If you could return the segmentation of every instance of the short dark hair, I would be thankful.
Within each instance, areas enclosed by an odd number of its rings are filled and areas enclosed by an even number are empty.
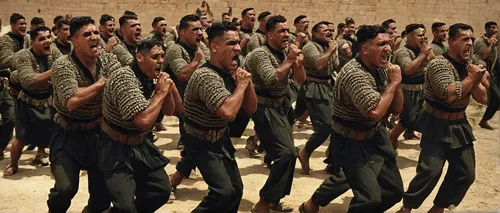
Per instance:
[[[455,38],[460,35],[460,31],[469,30],[474,31],[472,27],[470,25],[462,23],[457,23],[455,24],[454,24],[449,27],[448,36],[450,38]]]
[[[493,21],[488,21],[490,22],[486,22],[485,25],[485,29],[488,29],[493,26],[497,26],[497,23]]]
[[[25,17],[18,13],[13,13],[10,17],[10,24],[16,24],[18,20],[22,19],[26,19]]]
[[[344,28],[345,26],[346,28],[346,24],[344,23],[339,23],[337,26],[337,28],[340,32],[340,29]]]
[[[244,8],[246,9],[242,10],[241,14],[242,16],[246,15],[247,12],[251,10],[254,10],[254,8]]]
[[[324,25],[328,26],[328,25],[333,23],[326,21],[322,21],[317,23],[313,26],[312,31],[313,32],[317,32],[318,28],[321,26],[319,25]]]
[[[74,36],[76,32],[85,26],[91,24],[95,25],[95,22],[91,17],[87,16],[81,16],[72,18],[69,23],[70,27],[70,37]]]
[[[266,27],[266,32],[269,32],[275,28],[276,24],[281,23],[286,23],[287,19],[283,16],[281,15],[277,15],[270,17],[266,23],[265,29]]]
[[[101,15],[101,16],[99,21],[100,25],[106,25],[106,22],[109,21],[115,21],[114,17],[108,14],[105,14]]]
[[[125,10],[123,15],[129,15],[136,16],[138,15],[134,12],[127,10]]]
[[[297,16],[294,20],[294,25],[300,22],[301,19],[307,18],[307,16],[305,15],[301,15]]]
[[[209,43],[211,43],[213,40],[214,39],[218,37],[224,36],[224,33],[228,31],[237,31],[237,27],[233,24],[229,22],[225,21],[226,22],[219,22],[212,24],[212,26],[207,29],[206,32],[208,36]]]
[[[60,15],[56,16],[53,20],[53,23],[54,25],[57,24],[58,21],[64,19],[64,16]]]
[[[225,13],[222,13],[221,17],[225,16],[225,15],[229,16],[231,15],[227,12],[223,12]]]
[[[258,17],[258,21],[260,21],[266,17],[272,14],[268,11],[263,11],[265,12],[260,13]]]
[[[422,24],[412,23],[414,24],[410,24],[405,27],[405,30],[407,34],[412,32],[420,28],[426,29],[424,28],[426,27]]]
[[[439,27],[446,25],[446,23],[440,22],[434,22],[431,27],[433,32],[436,32],[437,31]]]
[[[181,18],[179,25],[179,30],[188,28],[189,26],[189,22],[196,22],[200,20],[200,18],[198,16],[194,15],[185,15],[185,16]]]
[[[373,39],[379,34],[384,33],[386,33],[386,31],[382,26],[378,25],[363,25],[359,27],[359,29],[356,34],[358,44],[361,45],[365,44],[364,43]]]
[[[40,17],[33,17],[31,20],[30,25],[36,25],[40,24],[45,23],[43,19]]]
[[[389,19],[383,22],[382,23],[382,27],[387,30],[388,29],[390,24],[395,23],[396,23],[396,21],[392,19]]]
[[[406,30],[403,30],[401,33],[401,37],[405,37],[407,34]]]
[[[120,17],[119,21],[120,27],[121,27],[126,24],[128,20],[136,20],[138,19],[137,16],[131,15],[124,15]]]
[[[153,19],[152,26],[153,26],[157,23],[161,21],[167,20],[163,17],[156,17]]]
[[[347,17],[345,20],[346,25],[353,24],[355,24],[355,22],[353,18],[351,17]]]
[[[158,46],[163,48],[163,46],[162,42],[154,39],[142,39],[138,44],[137,49],[137,53],[145,54],[146,53],[150,51],[154,46]]]
[[[60,20],[56,23],[56,27],[57,29],[61,29],[63,25],[69,25],[69,21],[64,19],[61,20]]]
[[[37,26],[37,27],[29,32],[31,40],[32,41],[34,41],[36,37],[38,34],[38,32],[42,32],[49,31],[50,34],[51,30],[48,27],[44,26]]]

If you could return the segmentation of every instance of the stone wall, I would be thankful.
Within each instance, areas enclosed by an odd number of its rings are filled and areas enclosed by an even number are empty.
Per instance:
[[[229,6],[233,8],[233,16],[240,17],[241,10],[248,7],[254,7],[258,13],[265,10],[284,15],[291,23],[296,16],[303,14],[308,15],[312,24],[324,20],[332,21],[336,24],[342,21],[348,16],[353,17],[358,24],[369,24],[380,23],[389,18],[395,19],[398,23],[400,32],[408,23],[420,22],[429,27],[432,22],[439,21],[450,23],[461,22],[471,24],[476,30],[476,34],[484,31],[483,27],[485,22],[491,20],[500,22],[500,0],[477,0],[473,1],[467,0],[403,0],[254,0],[250,1],[224,0],[207,0],[216,20],[220,20],[220,14],[227,11]],[[118,19],[125,9],[137,12],[143,24],[143,30],[149,31],[152,19],[156,16],[164,16],[171,26],[175,26],[183,15],[194,12],[201,5],[201,0],[88,0],[84,1],[62,0],[0,0],[0,17],[3,21],[3,25],[8,24],[8,19],[11,13],[18,12],[30,19],[34,16],[40,16],[46,20],[47,25],[52,26],[52,20],[57,15],[71,14],[75,16],[82,15],[90,15],[97,21],[102,13],[108,13]]]

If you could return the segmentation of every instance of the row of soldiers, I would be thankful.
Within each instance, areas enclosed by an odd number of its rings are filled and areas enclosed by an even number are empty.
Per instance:
[[[252,212],[290,212],[292,208],[280,202],[291,190],[297,156],[304,174],[310,174],[309,157],[330,136],[327,161],[331,174],[305,203],[298,208],[302,212],[316,212],[349,189],[355,193],[348,212],[384,212],[404,198],[401,213],[419,207],[438,182],[445,160],[451,165],[430,212],[441,212],[452,205],[457,206],[474,180],[474,137],[464,112],[471,97],[483,104],[487,103],[486,90],[490,84],[488,71],[497,66],[476,59],[494,58],[496,53],[496,24],[487,23],[486,34],[473,44],[472,28],[465,24],[454,24],[448,29],[444,22],[432,25],[434,37],[432,44],[426,44],[425,25],[411,24],[406,27],[404,39],[397,36],[395,21],[389,20],[380,25],[364,25],[357,28],[352,17],[338,27],[338,36],[334,38],[335,25],[326,21],[318,22],[308,31],[309,22],[306,16],[299,16],[294,21],[296,32],[291,34],[285,17],[264,11],[257,16],[253,7],[242,10],[242,20],[238,23],[225,22],[212,24],[195,15],[185,15],[175,29],[168,28],[164,18],[158,17],[153,20],[154,32],[142,40],[142,29],[136,13],[126,12],[119,20],[119,34],[115,29],[115,19],[109,15],[102,15],[99,28],[89,16],[57,21],[56,26],[58,37],[52,41],[50,28],[42,26],[35,27],[26,35],[26,20],[21,14],[13,14],[10,19],[12,31],[0,40],[0,58],[7,81],[3,81],[2,103],[2,144],[8,145],[14,125],[16,134],[11,150],[11,164],[4,170],[4,175],[14,175],[18,169],[17,162],[24,146],[29,144],[38,146],[36,161],[48,165],[44,148],[50,144],[50,166],[56,182],[49,195],[48,205],[51,212],[66,212],[78,188],[79,170],[88,170],[90,199],[86,209],[92,212],[103,212],[113,203],[112,212],[153,212],[172,198],[171,193],[197,167],[210,191],[193,212],[237,212],[243,193],[243,186],[230,137],[240,137],[250,118],[254,122],[256,135],[246,141],[249,155],[257,156],[259,147],[266,152],[265,162],[270,169],[269,177],[260,191],[260,200],[252,207]],[[180,144],[184,146],[181,159],[176,166],[176,172],[169,177],[163,168],[170,162],[153,144],[155,138],[151,130],[160,122],[165,114],[179,117]],[[414,138],[413,129],[422,133],[421,152],[416,176],[405,194],[396,159],[397,137],[406,130],[405,137]],[[295,149],[292,128],[296,118],[310,116],[314,131],[302,150]],[[390,113],[396,117],[401,113],[400,121],[389,134],[385,121]],[[259,24],[255,34],[253,29],[257,20]],[[444,46],[448,32],[448,49]]]

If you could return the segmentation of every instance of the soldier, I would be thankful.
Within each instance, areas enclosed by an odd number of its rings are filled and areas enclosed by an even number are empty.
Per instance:
[[[134,59],[137,49],[137,45],[142,38],[141,33],[142,32],[141,25],[136,16],[129,15],[125,15],[120,17],[119,21],[120,27],[120,31],[123,38],[122,42],[118,44],[112,48],[112,53],[116,55],[118,60],[122,65],[124,67],[128,66]]]
[[[290,35],[291,41],[300,48],[312,39],[311,38],[308,29],[309,25],[309,21],[306,15],[298,15],[294,20],[295,32],[291,32]],[[297,40],[297,37],[303,37],[301,42],[299,43],[300,40]]]
[[[159,41],[163,43],[165,48],[166,43],[170,41],[174,41],[175,40],[175,36],[170,33],[169,30],[166,20],[162,17],[155,17],[153,20],[152,25],[153,31],[147,36],[143,39],[153,39]]]
[[[68,31],[70,30],[69,21],[63,19],[56,23],[56,27],[58,32],[58,36],[52,43],[51,49],[57,51],[58,51],[63,55],[69,55],[71,51],[72,47],[71,42],[69,36],[70,32]]]
[[[303,60],[304,67],[307,77],[305,82],[302,86],[299,94],[304,100],[312,122],[314,132],[310,137],[305,146],[300,152],[298,158],[301,164],[303,173],[308,175],[312,172],[309,163],[309,159],[313,151],[323,143],[327,139],[331,132],[332,102],[331,104],[332,96],[331,75],[339,66],[339,62],[336,42],[332,38],[332,33],[328,28],[329,22],[323,21],[314,25],[312,29],[313,36],[312,41],[306,44],[303,48],[304,62]]]
[[[235,157],[235,151],[228,133],[228,123],[235,119],[241,107],[248,113],[252,114],[256,109],[257,100],[251,78],[249,73],[238,67],[237,61],[240,49],[239,44],[239,37],[235,27],[227,23],[215,23],[208,30],[210,53],[210,60],[193,74],[189,79],[185,92],[185,120],[184,125],[186,132],[184,142],[187,154],[199,169],[205,181],[209,187],[210,192],[192,212],[238,212],[239,205],[243,194],[243,185]],[[205,116],[199,116],[201,112]]]
[[[335,38],[335,40],[342,39],[345,34],[347,34],[347,28],[345,23],[339,23],[337,26],[337,34]]]
[[[64,16],[60,15],[57,15],[53,20],[53,24],[55,25],[51,28],[52,32],[56,38],[58,35],[57,27],[56,25],[58,21],[59,23],[59,21],[64,19]]]
[[[397,35],[397,26],[395,20],[391,19],[388,19],[382,23],[382,25],[388,34],[391,39],[391,50],[394,52],[400,48],[400,46],[402,39],[401,37]]]
[[[250,37],[248,42],[246,46],[247,50],[247,53],[249,53],[255,49],[264,45],[265,41],[266,32],[265,31],[265,27],[267,20],[271,17],[271,13],[268,11],[266,11],[259,14],[258,19],[259,23],[259,27],[254,34]]]
[[[434,36],[432,41],[430,45],[431,45],[432,48],[435,56],[443,55],[444,53],[448,51],[448,49],[444,44],[448,30],[448,29],[445,23],[440,22],[436,22],[432,24],[432,32]]]
[[[249,38],[254,34],[253,30],[256,20],[256,13],[254,9],[255,8],[247,8],[243,10],[241,14],[242,18],[240,22],[240,32],[239,30],[240,37],[241,41],[242,40],[241,44],[242,51],[239,53],[243,56],[246,56],[248,53],[246,49],[246,45],[248,41]]]
[[[488,105],[486,110],[479,124],[480,127],[490,130],[494,129],[488,122],[495,114],[499,109],[500,104],[499,79],[497,75],[500,68],[497,63],[498,55],[498,50],[497,43],[498,45],[497,34],[498,30],[496,22],[490,22],[485,23],[485,34],[479,37],[475,42],[473,47],[475,57],[486,62],[488,70],[492,76],[491,81],[492,86],[489,89]]]
[[[356,34],[360,47],[359,55],[344,66],[339,74],[333,90],[333,111],[331,143],[329,150],[333,152],[335,165],[341,166],[354,195],[349,207],[349,212],[384,212],[400,201],[403,194],[403,183],[396,162],[396,153],[390,142],[387,130],[380,122],[388,111],[396,115],[400,113],[403,101],[403,97],[400,89],[401,73],[399,66],[389,65],[390,45],[390,39],[383,28],[377,25],[373,26],[362,25]]]
[[[347,33],[349,33],[353,35],[356,34],[356,30],[357,30],[354,19],[351,17],[347,17],[345,20],[346,27],[347,29]]]
[[[164,112],[167,116],[182,110],[182,102],[173,82],[166,73],[161,72],[161,66],[163,62],[164,53],[161,42],[150,40],[143,40],[138,45],[134,60],[130,65],[110,73],[103,94],[103,109],[104,120],[101,124],[102,131],[99,137],[97,152],[97,160],[99,168],[103,171],[106,188],[113,205],[111,212],[154,212],[168,201],[171,190],[170,181],[164,169],[169,161],[152,143],[152,139],[146,135],[150,132],[159,113]],[[156,85],[153,84],[153,79],[157,79]]]
[[[0,122],[0,159],[4,159],[4,151],[13,136],[14,122],[15,118],[14,109],[14,102],[22,88],[19,84],[13,84],[9,79],[12,68],[12,58],[14,53],[26,47],[24,45],[28,43],[29,37],[26,33],[26,28],[27,26],[25,17],[17,13],[13,13],[10,17],[11,32],[8,33],[0,37],[0,109],[1,118]],[[4,170],[4,174],[8,169]],[[6,175],[13,174],[11,172]]]
[[[90,17],[75,17],[69,22],[62,20],[69,24],[72,43],[76,49],[70,55],[64,56],[54,63],[52,71],[52,81],[54,86],[53,103],[57,112],[54,118],[56,124],[53,131],[50,150],[51,171],[55,180],[55,185],[50,191],[49,198],[47,202],[50,212],[66,212],[70,206],[72,199],[78,191],[80,169],[85,169],[88,173],[89,200],[86,208],[91,212],[101,212],[109,208],[110,201],[106,193],[103,174],[96,165],[95,160],[98,136],[100,131],[99,127],[102,120],[102,92],[105,87],[106,76],[115,70],[121,68],[120,64],[112,54],[99,51],[99,31]],[[59,29],[59,35],[64,32]]]
[[[227,12],[226,12],[222,14],[222,19],[223,23],[224,21],[229,22],[231,22],[231,17],[229,13]]]
[[[39,26],[30,32],[32,47],[18,51],[13,58],[13,70],[17,70],[17,78],[22,87],[18,97],[19,99],[16,104],[16,118],[15,123],[16,139],[12,145],[11,150],[11,164],[4,170],[4,176],[14,175],[18,169],[18,163],[25,145],[32,145],[38,147],[36,155],[32,162],[33,165],[49,166],[48,155],[45,150],[49,144],[53,125],[53,114],[49,108],[51,99],[52,87],[50,81],[52,64],[60,55],[56,52],[51,52],[51,34],[50,29],[44,26]]]
[[[100,46],[105,49],[106,52],[111,52],[112,48],[117,44],[120,43],[120,39],[115,35],[115,19],[111,16],[107,14],[103,14],[100,19],[99,21],[100,25],[99,27],[100,35]]]
[[[206,47],[202,41],[202,37],[201,24],[198,16],[192,15],[186,15],[180,20],[179,27],[179,38],[177,41],[168,43],[169,49],[165,57],[165,65],[162,69],[171,76],[181,96],[181,98],[184,97],[184,92],[187,82],[196,69],[197,69],[209,59],[209,54]],[[175,187],[181,183],[184,177],[189,177],[191,170],[195,169],[195,165],[188,156],[185,155],[185,150],[181,153],[182,159],[176,164],[176,172],[171,177],[172,184],[175,193]],[[180,138],[178,144],[179,148],[183,144],[185,135],[183,115],[178,114]]]
[[[406,45],[395,52],[391,62],[400,66],[403,73],[403,78],[401,84],[401,88],[403,92],[404,98],[403,110],[400,115],[400,120],[396,126],[390,131],[391,141],[396,149],[399,141],[397,140],[401,133],[405,131],[404,136],[404,140],[419,139],[414,132],[414,128],[415,122],[419,113],[422,109],[424,100],[424,79],[427,64],[435,57],[431,46],[427,45],[424,40],[426,30],[423,24],[411,24],[406,27],[405,31],[407,32],[407,41]]]
[[[487,100],[488,74],[483,66],[472,65],[472,51],[473,29],[468,25],[459,23],[450,26],[448,34],[449,51],[429,63],[425,81],[425,111],[421,112],[416,127],[422,134],[422,139],[420,143],[421,150],[417,167],[417,174],[411,182],[404,196],[403,203],[404,205],[398,213],[407,213],[419,207],[433,190],[441,176],[445,161],[449,162],[446,177],[445,177],[434,200],[434,206],[427,212],[434,213],[443,213],[444,209],[453,206],[458,206],[475,179],[475,160],[472,128],[467,119],[465,111],[471,98],[482,104],[486,104]]]
[[[249,53],[255,49],[259,47],[263,46],[266,41],[266,30],[265,32],[266,24],[267,20],[271,17],[271,13],[268,11],[266,11],[259,14],[258,19],[259,23],[259,27],[256,31],[249,39],[247,44],[246,45],[246,52]],[[259,147],[257,144],[259,140],[258,136],[257,135],[253,135],[248,137],[245,148],[249,153],[250,156],[258,156],[258,154],[257,150]]]
[[[45,24],[44,20],[40,17],[33,17],[30,22],[30,31],[34,30],[36,27],[41,26],[45,26]]]
[[[252,74],[252,80],[255,85],[255,90],[258,97],[258,105],[257,110],[253,117],[256,132],[260,139],[265,151],[273,162],[268,179],[260,192],[260,200],[252,209],[252,211],[261,212],[269,212],[270,208],[274,210],[288,212],[293,210],[291,208],[279,203],[281,199],[290,193],[294,174],[296,155],[291,127],[287,117],[286,111],[283,103],[290,72],[292,71],[296,81],[302,83],[305,78],[301,52],[293,43],[290,46],[288,57],[284,51],[289,46],[289,29],[287,25],[286,20],[283,16],[278,15],[270,17],[266,24],[266,42],[264,46],[256,49],[249,54],[246,60],[246,66]]]

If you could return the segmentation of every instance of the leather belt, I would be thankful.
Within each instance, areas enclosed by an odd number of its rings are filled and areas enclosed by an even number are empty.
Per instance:
[[[356,140],[367,140],[374,136],[375,130],[375,128],[373,128],[369,130],[363,131],[359,130],[355,130],[344,126],[337,122],[333,121],[332,122],[332,130],[338,133],[347,138],[353,139]]]
[[[283,96],[282,98],[275,99],[277,98],[269,98],[265,97],[257,96],[258,103],[264,105],[274,107],[276,108],[281,106],[284,100]]]
[[[110,127],[107,123],[103,121],[100,126],[101,126],[102,131],[107,134],[114,140],[118,141],[125,144],[134,146],[137,145],[142,144],[148,131],[139,134],[133,135],[124,134]]]
[[[402,90],[411,91],[420,91],[424,90],[425,86],[424,84],[401,84],[401,88]]]
[[[59,124],[62,128],[70,132],[84,131],[88,130],[92,130],[100,126],[101,122],[102,122],[103,118],[101,117],[93,121],[85,122],[72,122],[65,119],[58,113],[57,112],[54,116],[54,121]]]
[[[438,118],[446,120],[459,120],[465,118],[465,111],[459,112],[447,112],[439,110],[433,107],[426,103],[424,103],[424,107],[425,111]]]
[[[196,137],[202,140],[208,141],[212,143],[214,143],[220,139],[221,138],[222,138],[225,133],[227,129],[227,126],[223,127],[222,129],[216,130],[201,130],[191,126],[189,124],[185,123],[184,124],[184,128],[187,133]]]
[[[24,93],[24,91],[21,91],[18,96],[18,98],[24,102],[33,106],[43,107],[47,107],[51,105],[50,103],[51,97],[50,97],[46,99],[36,99],[31,97]]]

